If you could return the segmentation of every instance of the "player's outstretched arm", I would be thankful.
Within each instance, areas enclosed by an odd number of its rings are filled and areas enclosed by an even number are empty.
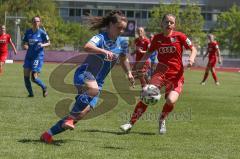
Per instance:
[[[203,62],[204,60],[207,56],[209,54],[208,47],[207,48],[206,52],[203,56]]]
[[[17,52],[17,51],[15,46],[10,37],[10,44],[12,47],[16,56]]]
[[[46,47],[50,45],[50,43],[51,45],[50,40],[49,40],[44,43],[39,43],[40,47]]]
[[[222,64],[222,59],[219,47],[217,50],[218,63],[221,64]]]
[[[123,69],[126,73],[129,81],[130,82],[132,87],[135,87],[135,81],[133,76],[132,73],[130,65],[129,60],[126,55],[121,55],[120,58],[120,62]]]
[[[188,67],[190,67],[194,64],[195,58],[197,54],[197,50],[195,46],[192,46],[189,59]]]
[[[113,53],[110,51],[100,48],[96,46],[92,43],[91,42],[87,42],[84,47],[84,51],[88,52],[90,54],[104,54],[108,60],[111,60],[115,58]]]

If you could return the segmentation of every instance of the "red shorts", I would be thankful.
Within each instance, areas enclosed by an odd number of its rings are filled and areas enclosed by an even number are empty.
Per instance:
[[[5,62],[8,56],[8,53],[0,53],[0,62]]]
[[[162,75],[163,74],[159,72],[155,72],[152,77],[150,81],[150,84],[152,84],[156,86],[157,86],[161,91],[164,86],[165,88],[165,98],[167,97],[170,91],[175,91],[179,93],[180,94],[181,94],[183,87],[184,82],[184,78],[183,76],[178,79],[173,79],[169,80],[169,79]]]
[[[217,60],[216,58],[212,58],[211,60],[210,58],[207,66],[214,67],[216,66]]]

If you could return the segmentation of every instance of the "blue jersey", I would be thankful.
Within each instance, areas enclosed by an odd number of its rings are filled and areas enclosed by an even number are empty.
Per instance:
[[[157,51],[155,51],[151,54],[150,58],[152,65],[154,63],[158,63],[157,55]]]
[[[39,29],[34,32],[32,31],[34,30],[30,29],[26,31],[24,36],[23,41],[24,42],[28,43],[28,47],[29,47],[27,51],[26,57],[35,58],[40,57],[38,56],[42,56],[44,55],[44,51],[43,47],[42,47],[38,44],[43,43],[47,43],[45,42],[49,41],[49,38],[47,34],[44,30],[40,28],[41,29]]]
[[[88,56],[81,67],[86,67],[86,71],[90,72],[95,78],[99,86],[102,87],[105,78],[108,74],[117,61],[118,57],[121,55],[126,55],[128,51],[128,38],[126,37],[119,37],[114,41],[110,39],[109,38],[106,32],[102,32],[104,33],[101,33],[92,37],[89,42],[96,46],[96,47],[100,48],[113,52],[115,57],[113,61],[109,61],[105,60],[105,56],[102,54],[92,54],[88,55]]]

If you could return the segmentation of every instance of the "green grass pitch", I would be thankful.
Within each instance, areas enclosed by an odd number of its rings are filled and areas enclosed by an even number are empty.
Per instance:
[[[134,108],[134,104],[120,97],[119,92],[130,98],[134,99],[131,92],[123,89],[117,91],[112,83],[111,76],[107,78],[104,89],[111,93],[116,98],[110,97],[105,99],[110,105],[117,103],[116,107],[105,113],[89,119],[80,121],[74,131],[67,131],[54,137],[56,141],[54,145],[48,145],[40,142],[39,137],[42,132],[46,130],[59,119],[55,112],[56,104],[64,98],[74,99],[74,94],[65,93],[54,89],[49,85],[49,78],[52,72],[58,65],[56,64],[45,64],[40,78],[48,85],[49,91],[49,96],[43,99],[41,89],[32,83],[35,94],[35,98],[26,98],[27,94],[23,82],[23,75],[22,64],[16,63],[14,64],[6,64],[4,75],[0,77],[0,158],[8,159],[19,158],[29,159],[36,158],[55,158],[59,159],[74,158],[96,159],[100,158],[109,159],[174,159],[237,159],[240,155],[240,90],[240,74],[236,73],[218,72],[221,85],[216,87],[210,75],[205,87],[199,84],[203,75],[203,71],[189,70],[185,70],[185,83],[183,93],[178,101],[174,110],[170,115],[167,121],[167,135],[158,135],[158,123],[157,118],[164,102],[163,98],[156,106],[149,107],[145,115],[138,121],[129,134],[122,134],[119,129],[120,125],[128,121],[130,115]],[[119,82],[117,81],[117,88],[124,88],[127,84],[126,80],[122,80],[119,76]],[[65,78],[65,82],[71,84],[73,71]],[[121,74],[122,70],[116,67],[114,73],[118,72]],[[102,99],[99,103],[103,103]]]

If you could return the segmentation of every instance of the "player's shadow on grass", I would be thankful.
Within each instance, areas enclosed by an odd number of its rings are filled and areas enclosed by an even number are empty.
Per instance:
[[[118,150],[124,150],[126,148],[120,147],[109,146],[105,146],[101,148],[107,149]]]
[[[50,144],[49,145],[57,146],[61,146],[65,143],[70,142],[85,142],[87,141],[74,140],[70,139],[67,139],[63,140],[55,140]],[[33,144],[40,144],[38,143],[46,144],[43,142],[39,140],[41,139],[36,140],[38,139],[22,139],[18,140],[18,142],[26,144],[30,143]]]
[[[26,96],[17,96],[5,95],[1,95],[1,97],[10,98],[30,98]]]
[[[43,143],[43,144],[45,143],[39,140],[41,139],[36,140],[38,139],[21,139],[19,140],[18,141],[18,142],[26,144],[28,143],[35,144]],[[61,146],[62,144],[67,142],[67,140],[54,140],[51,145],[57,146]]]
[[[126,133],[118,131],[113,131],[105,130],[91,129],[85,129],[87,130],[83,130],[83,132],[94,133],[99,133],[97,132],[102,133],[106,133],[118,135],[125,135],[129,133]],[[155,133],[143,132],[139,132],[133,131],[131,132],[130,133],[130,134],[134,134],[145,135],[157,135]]]

